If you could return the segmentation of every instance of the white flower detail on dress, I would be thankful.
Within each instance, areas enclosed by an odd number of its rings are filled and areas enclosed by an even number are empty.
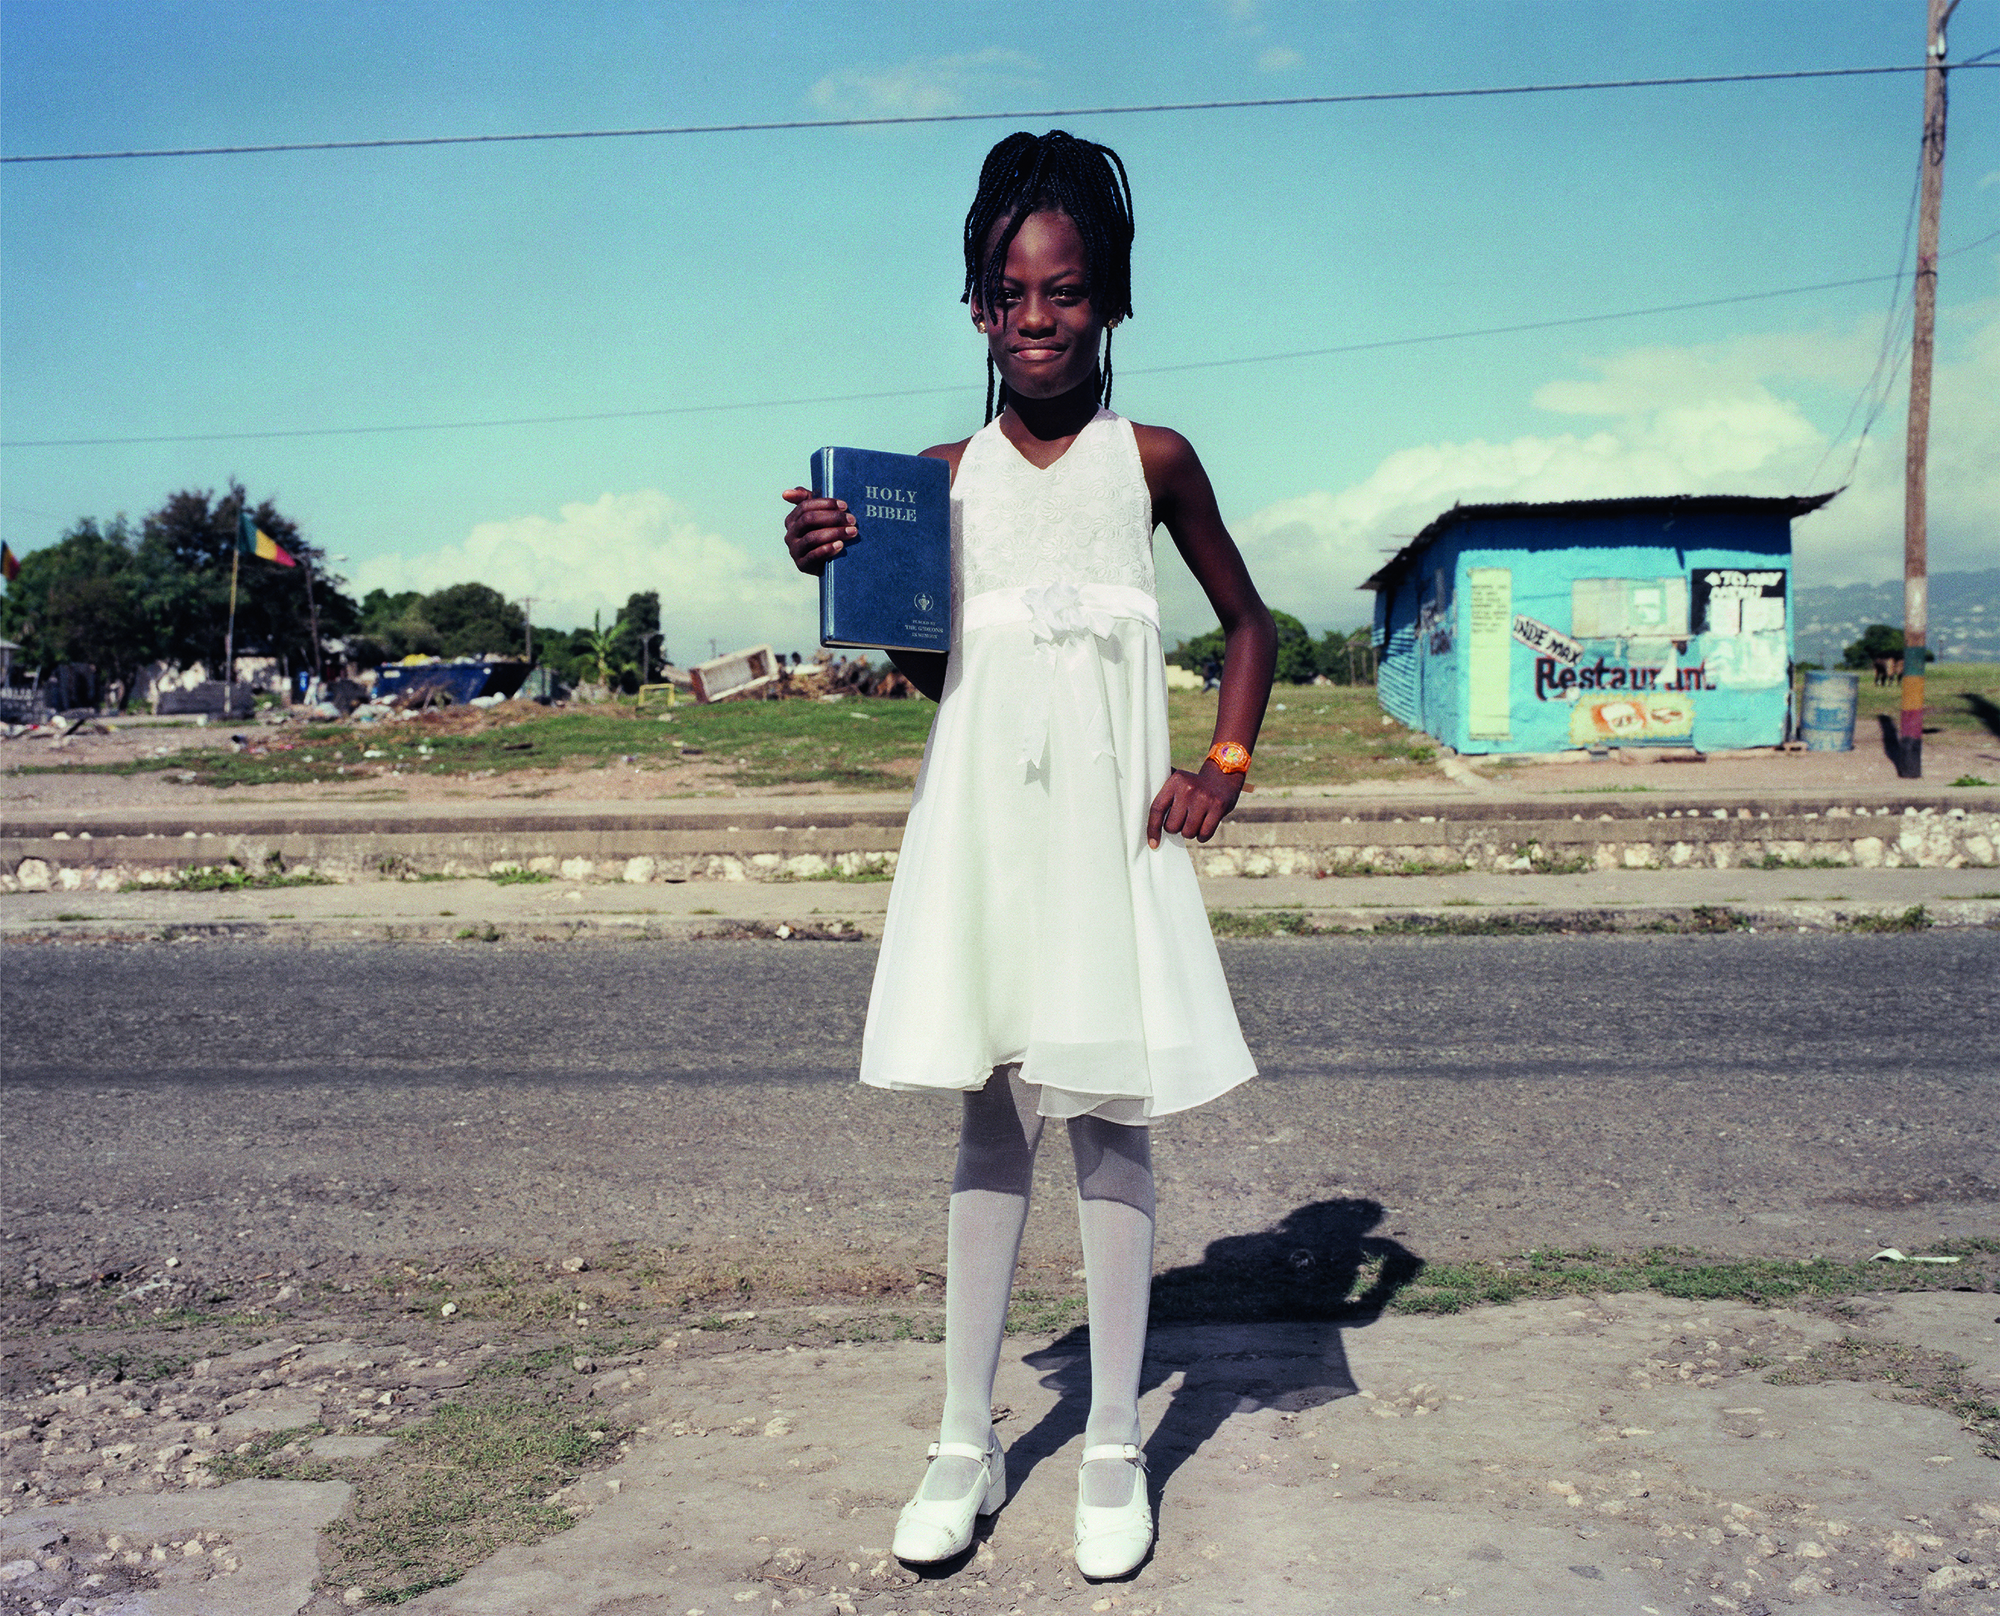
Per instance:
[[[1058,642],[1089,634],[1108,637],[1113,633],[1115,618],[1109,611],[1088,607],[1080,589],[1073,583],[1061,582],[1023,590],[1020,596],[1029,610],[1033,633],[1038,642]]]
[[[1098,660],[1097,638],[1115,643],[1115,614],[1089,605],[1077,585],[1064,582],[1021,590],[1021,598],[1029,611],[1040,677],[1034,681],[1023,704],[1022,762],[1031,769],[1041,766],[1047,746],[1054,688],[1063,686],[1093,760],[1115,754],[1107,710],[1107,694]]]

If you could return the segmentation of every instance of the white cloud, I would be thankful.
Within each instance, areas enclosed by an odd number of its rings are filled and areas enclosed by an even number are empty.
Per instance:
[[[820,78],[807,93],[812,104],[826,113],[843,116],[924,116],[960,110],[974,89],[1025,89],[1035,84],[1040,64],[1011,49],[992,47],[974,53],[916,60],[884,69],[847,68]]]
[[[1278,45],[1267,48],[1261,52],[1257,60],[1258,69],[1267,72],[1280,72],[1300,66],[1304,59],[1299,52],[1287,46]]]
[[[1854,454],[1851,440],[1829,454],[1829,434],[1790,393],[1802,382],[1850,399],[1869,376],[1881,332],[1864,324],[1847,333],[1757,335],[1701,347],[1631,349],[1588,367],[1593,374],[1552,379],[1531,396],[1539,409],[1580,420],[1576,430],[1496,441],[1443,442],[1398,450],[1355,485],[1278,502],[1231,525],[1267,601],[1314,623],[1347,624],[1363,620],[1370,600],[1353,592],[1384,556],[1454,504],[1720,492],[1769,495],[1823,491],[1841,481]],[[2000,303],[1954,310],[1940,346],[1956,351],[1935,373],[1928,502],[1931,568],[1940,571],[1990,566],[2000,545]],[[1797,522],[1793,540],[1802,578],[1820,584],[1879,581],[1899,574],[1902,550],[1904,381],[1855,463],[1850,486],[1829,508]],[[1163,611],[1171,626],[1206,624],[1214,619],[1185,573],[1163,568]]]
[[[420,554],[370,558],[355,567],[350,591],[358,596],[371,588],[431,590],[474,579],[515,600],[533,596],[535,621],[557,627],[588,624],[597,610],[609,621],[631,593],[658,590],[668,651],[680,662],[706,659],[711,636],[724,649],[769,641],[783,650],[809,649],[815,641],[815,584],[791,568],[773,539],[770,556],[753,555],[731,541],[700,529],[685,506],[655,489],[564,505],[556,518],[529,515],[475,525],[464,541]]]

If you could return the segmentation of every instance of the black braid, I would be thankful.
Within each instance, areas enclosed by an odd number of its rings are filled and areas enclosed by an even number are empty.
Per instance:
[[[990,150],[982,167],[978,192],[965,220],[964,247],[966,274],[962,300],[987,311],[996,307],[1003,287],[1007,250],[1025,218],[1038,211],[1060,211],[1074,222],[1087,253],[1092,309],[1107,325],[1131,315],[1130,266],[1134,227],[1130,185],[1121,160],[1112,149],[1054,130],[1039,138],[1024,131],[1008,136]],[[1110,332],[1107,328],[1100,401],[1107,408],[1111,397]],[[1008,403],[1004,383],[994,400],[990,357],[987,420]],[[986,238],[1004,218],[1005,223],[982,261]]]

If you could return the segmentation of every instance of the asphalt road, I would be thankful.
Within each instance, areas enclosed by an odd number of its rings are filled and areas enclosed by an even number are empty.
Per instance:
[[[881,1095],[852,1084],[873,951],[861,944],[751,944],[12,947],[5,958],[2,1279],[33,1265],[47,1280],[177,1254],[206,1273],[484,1251],[546,1256],[634,1241],[740,1254],[771,1267],[938,1263],[956,1120],[949,1098]],[[1199,1259],[1207,1244],[1331,1201],[1432,1261],[1556,1244],[1839,1257],[2000,1229],[2000,934],[1956,931],[1887,936],[1562,937],[1225,944],[1225,962],[1263,1076],[1220,1102],[1157,1127],[1161,1265]],[[1052,1135],[1028,1245],[1031,1264],[1074,1265],[1066,1147]]]

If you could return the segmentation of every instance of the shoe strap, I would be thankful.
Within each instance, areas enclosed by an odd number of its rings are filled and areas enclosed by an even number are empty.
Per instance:
[[[942,1456],[962,1457],[977,1461],[984,1461],[990,1456],[990,1448],[955,1442],[947,1443],[940,1442],[930,1444],[927,1453],[927,1459],[935,1459]]]
[[[1140,1448],[1130,1443],[1087,1446],[1082,1452],[1081,1463],[1088,1463],[1101,1460],[1121,1459],[1138,1465],[1145,1469],[1145,1458]]]

